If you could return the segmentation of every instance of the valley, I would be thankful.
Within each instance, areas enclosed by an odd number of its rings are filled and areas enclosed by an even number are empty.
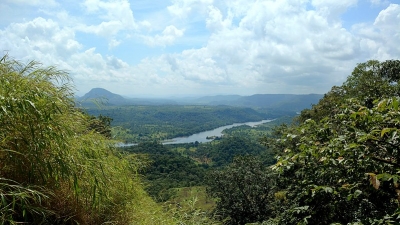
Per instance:
[[[191,135],[215,129],[219,127],[237,123],[254,122],[274,119],[286,116],[293,116],[297,115],[299,111],[310,107],[318,102],[322,95],[274,95],[270,94],[247,96],[211,96],[187,99],[180,98],[167,100],[157,99],[130,99],[108,91],[101,88],[94,88],[82,97],[76,99],[77,105],[83,108],[84,111],[91,115],[97,116],[101,115],[111,118],[112,132],[112,137],[125,143],[138,143],[150,141],[163,141],[181,137],[187,137]]]
[[[284,106],[289,95],[281,95],[275,99],[270,96],[256,96],[264,103],[256,105],[256,101],[243,106],[221,104],[237,101],[242,96],[224,96],[204,97],[187,103],[187,105],[165,103],[163,104],[146,104],[140,105],[124,102],[129,105],[120,105],[123,97],[101,89],[100,94],[107,94],[102,98],[109,97],[107,104],[94,105],[86,104],[83,110],[90,115],[111,118],[111,132],[112,138],[121,142],[120,149],[124,154],[130,155],[143,164],[143,168],[140,172],[144,179],[146,190],[153,199],[161,204],[167,204],[171,203],[183,205],[192,198],[201,197],[200,201],[196,203],[196,208],[210,214],[215,206],[215,199],[206,197],[207,176],[213,171],[222,169],[231,163],[235,157],[244,156],[252,156],[262,159],[264,166],[275,164],[274,154],[262,142],[262,138],[272,135],[275,126],[285,123],[290,124],[299,109],[287,106],[279,108],[267,107],[262,106],[278,104]],[[315,104],[315,99],[307,99],[292,105],[310,105]],[[85,96],[94,96],[99,89],[95,89]],[[265,102],[266,97],[271,100]],[[197,193],[192,195],[187,193]]]
[[[47,70],[35,70],[32,63],[19,74],[12,71],[21,65],[13,60],[3,66],[7,72],[4,76],[1,113],[2,157],[5,163],[1,171],[4,178],[0,184],[11,197],[6,196],[2,202],[9,221],[19,220],[19,210],[26,211],[30,217],[20,217],[25,221],[42,217],[53,224],[74,213],[72,224],[94,224],[114,218],[119,221],[141,221],[145,224],[196,224],[198,220],[205,224],[295,224],[308,220],[312,224],[344,224],[351,220],[357,224],[391,224],[398,219],[398,182],[399,160],[398,143],[399,105],[398,87],[399,61],[370,61],[358,65],[345,83],[339,87],[335,86],[316,104],[311,101],[290,103],[280,98],[265,100],[272,96],[255,95],[265,103],[241,106],[224,104],[112,104],[125,98],[103,90],[112,97],[108,103],[83,107],[80,101],[74,102],[67,87],[61,89],[39,75]],[[164,144],[164,140],[201,133],[208,130],[204,143],[197,140]],[[301,103],[313,106],[300,110],[295,106]],[[120,142],[137,144],[118,148]],[[53,210],[64,215],[54,217]],[[30,89],[30,84],[35,84],[37,89]],[[360,214],[366,219],[354,218]],[[41,214],[37,215],[36,204]],[[82,214],[76,213],[82,207]],[[266,107],[271,104],[279,107]],[[217,128],[218,133],[211,133]],[[24,186],[27,180],[31,183]]]

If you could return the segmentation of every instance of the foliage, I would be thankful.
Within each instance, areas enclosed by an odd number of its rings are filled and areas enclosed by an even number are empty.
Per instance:
[[[42,201],[44,201],[50,197],[43,193],[42,193],[40,187],[25,187],[11,180],[1,179],[0,186],[0,196],[1,200],[0,217],[0,224],[12,224],[19,220],[22,221],[30,221],[35,224],[40,224],[44,222],[42,218],[45,218],[53,215],[53,212],[41,207],[36,207],[36,205],[41,205]],[[19,211],[23,214],[17,212]]]
[[[164,204],[168,210],[178,222],[177,224],[183,224],[202,225],[221,224],[214,219],[212,214],[210,214],[209,207],[214,205],[212,200],[206,195],[204,187],[187,187],[185,188],[178,188],[177,193],[178,191],[177,197],[171,200],[164,203]]]
[[[172,151],[165,146],[156,142],[149,142],[147,143],[141,143],[138,145],[123,149],[130,153],[141,154],[146,154],[149,160],[149,164],[146,169],[141,172],[144,176],[144,177],[148,182],[146,189],[151,196],[157,201],[160,202],[165,201],[173,197],[175,193],[174,188],[195,186],[203,184],[203,178],[206,170],[201,166],[197,165],[192,159],[183,156],[178,153]]]
[[[207,171],[223,168],[231,162],[235,156],[242,156],[247,155],[262,156],[264,164],[269,165],[273,164],[274,160],[272,155],[265,147],[258,143],[253,142],[245,138],[237,137],[227,137],[217,142],[205,143],[204,144],[194,143],[171,145],[163,145],[156,142],[141,143],[136,146],[122,148],[129,153],[138,154],[145,154],[149,161],[147,168],[141,172],[148,183],[146,189],[149,193],[156,201],[160,202],[169,200],[175,197],[177,188],[197,186],[205,183],[204,177]]]
[[[104,136],[109,139],[111,139],[112,138],[111,127],[112,118],[105,116],[104,116],[100,114],[98,117],[92,116],[90,116],[89,126],[88,129],[93,131]]]
[[[377,224],[389,224],[398,219],[399,193],[398,179],[400,160],[398,131],[400,122],[398,90],[397,82],[399,61],[389,61],[381,63],[377,61],[370,61],[358,65],[345,83],[340,87],[335,87],[319,103],[310,110],[303,111],[300,117],[300,124],[288,127],[283,127],[276,133],[281,135],[276,140],[269,139],[268,145],[278,153],[278,163],[273,167],[277,174],[277,193],[284,193],[284,201],[277,213],[278,224],[346,224],[350,223]]]
[[[217,199],[216,214],[220,216],[223,221],[227,224],[244,224],[252,222],[261,222],[271,216],[272,211],[270,206],[272,197],[268,193],[273,185],[273,181],[270,176],[266,166],[261,161],[254,157],[248,156],[247,157],[241,156],[234,159],[232,164],[231,164],[224,169],[212,171],[208,177],[208,192],[210,196]]]
[[[245,136],[228,136],[224,137],[220,140],[202,144],[193,143],[170,145],[174,148],[181,154],[189,157],[195,160],[199,163],[205,165],[211,169],[216,168],[221,168],[230,164],[235,156],[253,155],[256,156],[262,155],[264,160],[268,164],[273,164],[275,161],[272,153],[261,144],[257,141],[253,140],[249,137]],[[241,130],[244,127],[240,127]]]
[[[31,62],[25,65],[10,58],[6,55],[0,59],[0,195],[1,224],[31,223],[36,224],[99,224],[103,223],[126,224],[153,224],[158,220],[163,220],[165,224],[170,224],[171,220],[164,217],[160,208],[155,205],[143,190],[139,177],[135,174],[139,166],[135,161],[118,153],[115,148],[115,143],[106,137],[108,128],[108,119],[90,117],[74,107],[73,94],[67,74],[52,67],[42,67],[38,62]],[[157,215],[149,216],[156,211]],[[150,208],[138,207],[140,205]]]
[[[225,136],[232,137],[239,137],[247,139],[251,141],[255,144],[260,144],[260,139],[261,141],[267,137],[269,137],[273,134],[276,127],[281,125],[284,124],[288,124],[292,123],[292,122],[295,117],[291,116],[284,116],[275,119],[269,122],[252,127],[250,126],[245,125],[233,127],[229,129],[224,130],[223,133]]]
[[[187,202],[192,200],[196,200],[194,202],[194,207],[201,210],[201,211],[209,213],[210,212],[214,209],[215,205],[215,203],[214,199],[209,196],[206,191],[207,190],[206,186],[192,186],[194,187],[190,187],[176,188],[176,196],[165,203],[173,204],[177,205],[178,207],[183,205]]]
[[[291,125],[282,125],[277,127],[260,141],[277,155],[277,163],[268,169],[257,167],[254,173],[252,167],[260,163],[254,162],[236,161],[225,170],[212,173],[209,191],[211,195],[217,198],[217,209],[226,223],[241,224],[249,222],[261,224],[397,224],[400,220],[399,196],[400,146],[398,132],[400,128],[399,96],[400,60],[390,60],[385,62],[371,61],[357,65],[352,74],[342,86],[334,87],[311,110],[304,110]],[[259,207],[253,207],[256,201],[268,203]]]
[[[351,74],[341,87],[335,86],[322,98],[318,104],[313,106],[311,110],[307,109],[303,111],[299,117],[302,122],[310,118],[317,121],[322,119],[328,116],[332,116],[338,113],[337,109],[340,104],[344,103],[345,99],[351,98],[355,98],[361,102],[364,102],[364,106],[372,107],[373,100],[385,98],[389,98],[395,96],[400,96],[400,86],[397,82],[399,78],[397,73],[399,72],[400,64],[400,60],[389,60],[384,62],[380,62],[376,60],[371,60],[364,63],[361,63],[356,66]]]
[[[228,106],[191,106],[169,105],[161,105],[159,106],[124,106],[106,107],[102,109],[87,109],[88,113],[92,115],[105,115],[113,118],[112,125],[114,126],[113,131],[113,136],[118,139],[128,142],[136,142],[134,143],[153,141],[161,141],[172,138],[192,135],[193,134],[238,122],[260,121],[269,117],[267,114],[258,112],[253,109]]]

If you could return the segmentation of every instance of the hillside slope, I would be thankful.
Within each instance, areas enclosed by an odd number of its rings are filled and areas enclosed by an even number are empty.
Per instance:
[[[311,108],[312,105],[317,104],[319,100],[324,96],[320,94],[308,94],[304,95],[288,94],[257,94],[249,96],[231,95],[226,95],[206,96],[198,98],[184,99],[172,99],[160,98],[156,99],[152,98],[126,98],[102,88],[94,88],[82,97],[76,99],[78,103],[84,107],[95,107],[97,102],[106,106],[140,105],[209,105],[214,106],[221,105],[243,107],[259,108],[280,111],[284,111],[297,112],[307,108]]]

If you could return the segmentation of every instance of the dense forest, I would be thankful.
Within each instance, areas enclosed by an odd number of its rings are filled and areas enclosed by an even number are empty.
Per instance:
[[[373,61],[358,64],[352,73],[342,85],[333,87],[312,109],[305,109],[296,118],[283,117],[254,128],[246,126],[235,127],[224,131],[224,136],[209,143],[195,143],[163,145],[155,138],[132,147],[118,148],[115,138],[115,127],[142,136],[165,138],[197,131],[189,128],[204,123],[201,129],[249,119],[260,120],[267,114],[248,108],[193,106],[167,106],[163,108],[152,106],[113,107],[91,111],[76,107],[68,74],[53,67],[43,67],[36,62],[22,64],[6,55],[0,59],[0,159],[0,224],[219,224],[398,224],[400,220],[399,194],[400,152],[399,134],[400,124],[400,60]],[[196,204],[201,196],[206,198],[207,210]],[[189,192],[197,194],[184,199]]]
[[[140,172],[144,177],[147,183],[146,190],[157,202],[164,202],[174,197],[176,188],[199,186],[204,186],[206,180],[205,178],[208,173],[213,170],[223,168],[231,163],[236,156],[257,156],[264,159],[265,165],[272,165],[275,161],[271,152],[258,142],[249,140],[250,139],[238,136],[223,137],[220,141],[214,141],[211,143],[193,143],[169,145],[164,145],[154,142],[141,143],[135,146],[124,147],[123,151],[129,154],[143,155],[141,161],[147,162],[147,167]]]
[[[260,121],[264,119],[270,119],[274,116],[264,112],[260,112],[250,108],[243,108],[228,106],[190,106],[168,105],[161,105],[159,106],[121,106],[97,108],[90,108],[85,111],[92,115],[103,115],[112,118],[113,132],[114,139],[120,139],[128,142],[132,142],[136,143],[150,141],[161,141],[172,138],[178,137],[187,136],[204,131],[214,129],[218,127],[235,123],[254,121]]]
[[[276,128],[273,133],[262,141],[277,156],[277,163],[271,167],[266,167],[256,158],[237,158],[226,169],[215,171],[209,177],[208,189],[210,194],[217,199],[216,210],[226,224],[242,224],[258,222],[264,224],[396,224],[400,223],[399,192],[399,180],[400,160],[398,131],[400,119],[399,108],[399,96],[400,60],[390,60],[385,62],[373,61],[360,63],[342,86],[334,87],[312,109],[304,110],[292,125],[282,125]]]

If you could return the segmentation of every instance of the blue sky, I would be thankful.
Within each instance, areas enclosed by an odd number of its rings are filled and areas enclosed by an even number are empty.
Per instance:
[[[265,93],[292,93],[296,94],[325,93],[334,85],[340,85],[358,63],[373,59],[383,60],[400,59],[400,0],[274,0],[138,0],[134,1],[122,0],[3,0],[0,4],[0,50],[21,61],[37,60],[46,65],[55,65],[68,72],[73,79],[77,94],[82,95],[95,87],[101,87],[122,95],[136,97],[162,97],[196,95],[236,94],[245,95]]]

